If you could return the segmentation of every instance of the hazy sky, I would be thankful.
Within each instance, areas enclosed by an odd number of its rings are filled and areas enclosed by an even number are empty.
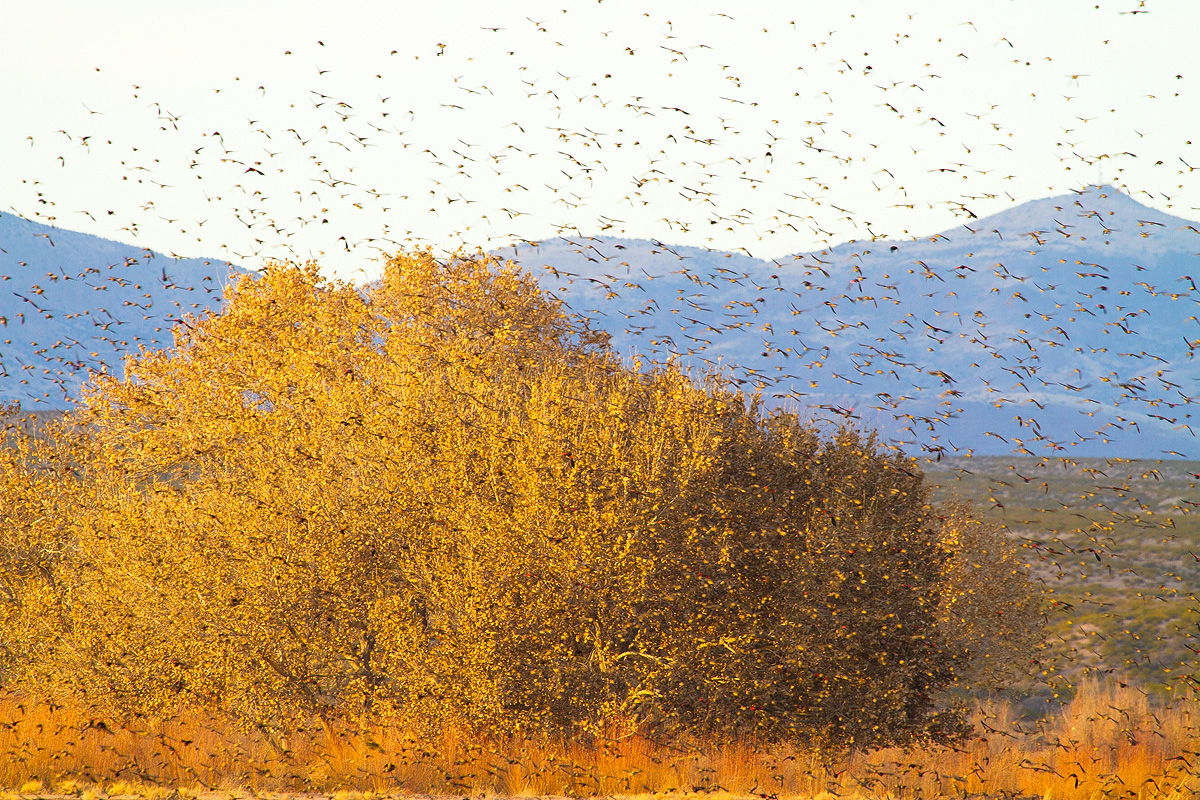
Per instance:
[[[1189,0],[938,2],[934,0],[748,3],[554,3],[65,2],[17,3],[0,4],[0,211],[189,256],[221,256],[255,268],[262,256],[316,258],[343,275],[372,274],[377,253],[411,243],[494,247],[517,238],[541,239],[565,232],[633,236],[775,256],[852,238],[929,234],[1020,202],[1103,181],[1122,186],[1140,201],[1191,219],[1199,218],[1200,104],[1199,3]]]

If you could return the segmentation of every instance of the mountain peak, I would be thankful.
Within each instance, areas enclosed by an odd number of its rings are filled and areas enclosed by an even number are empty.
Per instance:
[[[546,264],[545,285],[611,335],[618,353],[677,358],[698,368],[720,367],[777,402],[795,402],[815,415],[863,422],[902,446],[952,452],[1105,455],[1152,458],[1171,454],[1194,440],[1194,407],[1200,404],[1200,379],[1187,366],[1200,344],[1196,323],[1200,292],[1185,276],[1199,274],[1197,226],[1145,206],[1109,185],[1026,203],[928,238],[845,243],[829,250],[764,261],[737,254],[690,250],[628,240],[590,238],[564,239],[521,254],[518,259],[534,270]]]

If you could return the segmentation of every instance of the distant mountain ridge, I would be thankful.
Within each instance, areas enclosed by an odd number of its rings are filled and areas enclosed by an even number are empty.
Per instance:
[[[218,259],[175,259],[150,250],[33,222],[11,214],[0,214],[0,347],[0,402],[17,402],[30,411],[68,407],[91,370],[121,373],[124,355],[144,346],[151,349],[169,346],[173,341],[171,329],[184,314],[220,309],[224,287],[244,270]]]
[[[1074,194],[1034,201],[921,240],[860,241],[771,261],[645,241],[591,238],[561,239],[516,250],[516,260],[543,274],[545,284],[608,333],[621,353],[641,352],[657,359],[677,353],[684,363],[700,366],[719,361],[747,382],[764,384],[766,397],[792,398],[820,417],[861,420],[908,448],[985,453],[1026,452],[1038,455],[1157,457],[1197,456],[1196,405],[1200,396],[1200,369],[1193,357],[1200,344],[1200,225],[1145,207],[1108,185]]]
[[[1059,456],[1198,457],[1196,407],[1200,399],[1200,289],[1200,225],[1141,205],[1110,186],[1026,203],[921,240],[853,241],[821,251],[768,260],[652,241],[597,238],[560,239],[498,251],[531,269],[548,289],[609,334],[619,354],[671,358],[696,367],[719,364],[748,387],[760,384],[769,403],[793,403],[817,418],[864,423],[909,450]],[[91,368],[119,372],[124,353],[169,345],[180,314],[220,308],[223,288],[244,270],[219,260],[175,260],[153,252],[0,214],[0,401],[19,401],[30,410],[67,407]]]

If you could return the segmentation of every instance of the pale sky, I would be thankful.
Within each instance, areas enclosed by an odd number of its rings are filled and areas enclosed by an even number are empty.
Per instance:
[[[1200,146],[1199,3],[1189,0],[947,2],[876,0],[771,3],[631,2],[550,3],[44,2],[0,2],[0,211],[187,256],[218,256],[257,268],[264,257],[315,258],[344,277],[372,276],[379,253],[416,243],[494,248],[518,238],[540,240],[565,232],[639,237],[778,257],[857,237],[927,235],[1021,202],[1100,182],[1116,183],[1140,201],[1185,218],[1200,219]]]

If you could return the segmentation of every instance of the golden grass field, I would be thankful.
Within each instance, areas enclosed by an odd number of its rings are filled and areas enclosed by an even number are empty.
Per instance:
[[[711,797],[860,797],[864,798],[1029,797],[1063,800],[1115,797],[1184,799],[1200,792],[1198,705],[1190,696],[1169,704],[1153,704],[1134,689],[1094,682],[1081,685],[1072,700],[1035,723],[1018,719],[1008,704],[981,705],[975,714],[976,736],[960,748],[888,749],[828,759],[784,748],[758,748],[753,741],[657,743],[635,733],[564,741],[494,741],[480,746],[447,734],[437,743],[418,743],[402,731],[374,728],[356,731],[297,730],[276,739],[236,732],[195,717],[118,724],[90,717],[82,708],[65,708],[13,693],[0,699],[0,784],[9,796],[107,798],[227,798],[300,793],[361,800],[379,796],[670,796],[700,794]]]

